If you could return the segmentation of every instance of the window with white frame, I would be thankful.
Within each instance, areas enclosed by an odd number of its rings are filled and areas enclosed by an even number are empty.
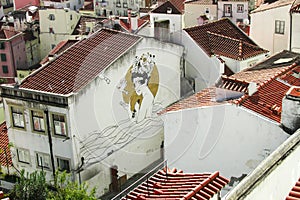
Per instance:
[[[24,123],[24,116],[23,109],[22,109],[18,107],[11,107],[12,117],[12,121],[13,127],[21,128],[25,128]]]
[[[284,34],[285,25],[285,21],[277,20],[275,20],[275,33],[278,34]]]
[[[57,162],[58,168],[60,171],[65,171],[69,173],[70,171],[70,161],[66,159],[61,158],[57,158]]]
[[[231,17],[232,15],[232,5],[230,4],[224,4],[224,16],[227,17]]]
[[[30,162],[30,155],[29,150],[23,149],[18,148],[17,151],[17,153],[18,161],[24,163],[29,164]]]
[[[65,115],[57,114],[52,114],[52,120],[53,124],[52,122],[54,129],[54,134],[56,135],[67,136],[66,127],[66,122]]]
[[[43,169],[45,168],[46,169],[51,169],[51,167],[50,156],[48,154],[40,153],[36,153],[37,165],[39,167]]]
[[[31,111],[32,121],[33,130],[36,131],[41,132],[45,132],[45,124],[44,115],[42,111]]]
[[[242,4],[237,4],[237,13],[243,13],[244,11],[244,5]]]

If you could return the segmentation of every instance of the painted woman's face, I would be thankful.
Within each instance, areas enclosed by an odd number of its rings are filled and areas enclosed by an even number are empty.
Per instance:
[[[141,92],[140,88],[142,84],[141,85],[141,80],[144,78],[140,77],[135,77],[134,79],[133,77],[133,82],[136,93],[139,95],[141,94]]]

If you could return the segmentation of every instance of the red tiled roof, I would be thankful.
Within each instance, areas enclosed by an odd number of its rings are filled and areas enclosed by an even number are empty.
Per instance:
[[[129,32],[130,28],[130,24],[128,23],[128,19],[120,19],[120,26],[124,29]],[[137,19],[138,21],[138,29],[139,29],[144,26],[144,25],[148,23],[148,20],[142,19],[141,18]]]
[[[236,59],[243,59],[251,57],[260,54],[268,52],[268,51],[261,48],[254,43],[249,37],[227,18],[225,18],[220,20],[202,25],[184,29],[197,44],[210,56],[215,54],[224,56]]]
[[[56,47],[52,49],[49,53],[49,55],[44,58],[40,63],[40,64],[44,64],[48,62],[49,61],[49,57],[50,56],[54,56],[55,54],[58,55],[63,52],[67,49],[73,45],[80,40],[65,40],[63,41],[62,41],[55,46]]]
[[[219,105],[225,103],[223,102],[217,102],[215,101],[216,95],[216,87],[212,87],[201,90],[200,92],[199,92],[191,96],[181,100],[169,106],[161,112],[158,114],[163,114],[163,113],[175,111],[184,109],[200,107],[209,106]]]
[[[151,11],[153,13],[162,13],[167,14],[168,9],[170,9],[173,11],[169,14],[182,14],[182,11],[176,7],[173,3],[174,2],[168,1],[164,2],[164,3],[160,5],[156,8]]]
[[[127,51],[141,39],[141,37],[108,29],[101,29],[89,37],[80,41],[70,48],[68,49],[54,60],[47,65],[37,70],[22,81],[20,88],[35,90],[59,94],[68,94],[79,91],[98,75],[103,70],[110,66],[116,59]]]
[[[286,198],[286,200],[300,200],[300,178],[299,178],[295,185],[291,190],[289,194]]]
[[[15,31],[10,29],[2,28],[0,31],[0,39],[9,39],[14,36],[20,33],[20,32]]]
[[[256,9],[251,12],[252,13],[261,12],[263,11],[272,9],[284,6],[292,5],[295,0],[277,0],[279,1],[275,1],[272,3],[266,3],[262,4]]]
[[[285,72],[281,75],[274,76],[269,80],[262,84],[258,87],[258,91],[251,96],[245,95],[240,99],[234,102],[239,104],[244,107],[256,112],[279,123],[281,119],[282,100],[285,95],[289,89],[293,86],[300,86],[300,80],[299,76],[300,72],[300,66],[294,64]]]
[[[123,196],[122,200],[180,200],[209,199],[220,192],[221,189],[227,184],[228,184],[229,180],[219,175],[219,172],[211,173],[198,174],[184,173],[175,169],[171,171],[161,170],[155,174],[124,197]]]
[[[0,162],[2,166],[7,166],[7,163],[10,167],[12,164],[12,160],[10,150],[8,146],[9,146],[9,140],[7,131],[6,122],[3,122],[0,126],[0,146],[1,150],[0,155]]]

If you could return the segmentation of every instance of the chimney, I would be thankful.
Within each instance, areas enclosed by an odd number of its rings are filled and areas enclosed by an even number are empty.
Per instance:
[[[248,95],[251,96],[257,91],[257,84],[254,82],[250,82],[247,89],[248,89]]]
[[[284,97],[282,101],[282,105],[281,122],[283,129],[289,133],[293,133],[298,129],[300,128],[300,87],[298,86],[294,86],[289,89],[289,90]]]
[[[131,9],[128,9],[127,13],[128,11],[128,18],[129,30],[130,34],[132,32],[132,28],[131,19]]]

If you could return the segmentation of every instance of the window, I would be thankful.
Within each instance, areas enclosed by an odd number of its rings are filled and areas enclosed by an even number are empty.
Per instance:
[[[206,14],[209,14],[210,10],[209,12],[209,8],[206,8],[205,11]]]
[[[278,34],[284,34],[285,22],[286,21],[275,20],[275,33]]]
[[[52,118],[54,130],[54,134],[63,136],[67,136],[66,131],[66,127],[65,116],[63,115],[56,114],[52,114]]]
[[[24,128],[25,128],[24,123],[24,117],[23,110],[21,108],[15,107],[11,107],[12,117],[13,127]]]
[[[70,8],[70,3],[67,3],[66,6],[68,8]]]
[[[231,17],[232,15],[232,5],[230,4],[224,4],[224,16],[227,17]]]
[[[3,54],[2,52],[1,57],[1,61],[7,61],[6,54]]]
[[[125,0],[123,0],[123,6],[124,8],[128,8],[127,1]],[[124,16],[126,16],[125,14]]]
[[[4,42],[0,42],[0,49],[5,49],[5,43]]]
[[[42,111],[31,111],[32,121],[32,126],[34,131],[42,132],[46,132],[45,131],[44,116]]]
[[[50,160],[50,156],[46,154],[40,153],[36,153],[37,165],[39,167],[43,169],[46,168],[46,169],[50,169],[51,167]]]
[[[59,158],[57,158],[57,162],[58,168],[60,171],[65,171],[69,173],[70,171],[70,161],[65,159]]]
[[[242,4],[238,4],[237,7],[237,13],[243,13],[244,11],[244,5]]]
[[[81,0],[78,0],[78,4],[81,4]]]
[[[6,74],[8,73],[8,66],[4,65],[3,64],[2,69],[3,73]]]
[[[28,150],[22,149],[17,149],[17,153],[18,161],[24,163],[29,164],[30,162],[30,154]]]
[[[56,45],[55,44],[51,44],[51,49],[54,49]]]
[[[70,18],[71,21],[73,18],[71,13]]]
[[[49,14],[49,20],[54,21],[55,19],[55,15],[53,14]]]

